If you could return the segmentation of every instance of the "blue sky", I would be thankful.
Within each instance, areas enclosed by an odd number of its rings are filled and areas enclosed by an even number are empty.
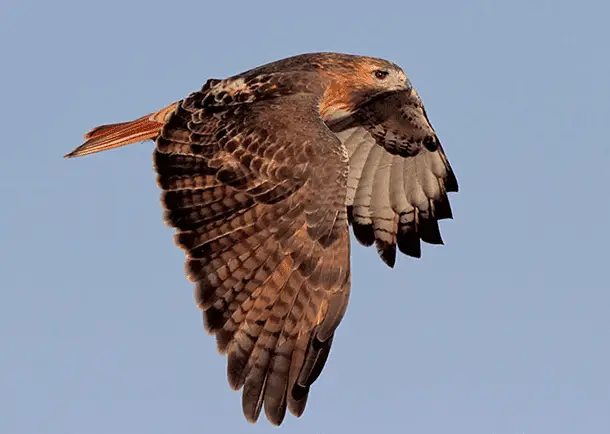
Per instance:
[[[221,78],[282,57],[309,51],[339,51],[383,57],[402,65],[419,92],[460,182],[460,192],[451,196],[455,219],[441,223],[445,247],[427,246],[420,261],[401,257],[393,271],[383,265],[374,250],[353,245],[352,297],[347,316],[340,326],[327,367],[314,387],[303,418],[288,417],[281,429],[296,433],[385,432],[512,434],[610,433],[610,285],[607,280],[610,207],[606,188],[610,182],[607,124],[610,113],[609,3],[600,1],[538,1],[318,2],[124,2],[30,1],[0,0],[2,158],[0,164],[2,195],[0,266],[0,432],[67,434],[208,433],[261,433],[276,430],[263,419],[251,426],[242,418],[239,394],[230,390],[225,379],[225,359],[217,355],[213,338],[204,334],[189,282],[183,277],[183,253],[173,246],[171,230],[163,225],[149,143],[72,161],[61,156],[81,143],[82,134],[97,124],[134,119],[195,91],[210,77]]]

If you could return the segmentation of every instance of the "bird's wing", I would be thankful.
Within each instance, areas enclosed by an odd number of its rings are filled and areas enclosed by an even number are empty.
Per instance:
[[[166,222],[177,230],[175,241],[187,254],[186,271],[189,279],[196,283],[196,301],[203,310],[205,329],[216,336],[219,352],[228,354],[228,381],[235,391],[243,387],[242,403],[245,417],[256,422],[264,402],[265,413],[272,423],[281,424],[287,408],[298,417],[304,410],[310,385],[316,380],[326,361],[334,333],[346,309],[349,293],[349,234],[345,202],[348,161],[340,142],[319,117],[317,91],[320,77],[278,73],[264,76],[213,81],[178,104],[157,138],[154,158],[158,184],[161,188]]]
[[[354,114],[335,123],[330,126],[348,150],[350,160],[347,195],[348,217],[358,242],[368,246],[374,244],[385,263],[392,267],[396,261],[396,245],[403,254],[415,257],[421,257],[421,241],[433,244],[443,244],[437,220],[453,217],[446,192],[458,192],[458,183],[436,134],[429,121],[420,99],[414,89],[379,96],[358,109]]]

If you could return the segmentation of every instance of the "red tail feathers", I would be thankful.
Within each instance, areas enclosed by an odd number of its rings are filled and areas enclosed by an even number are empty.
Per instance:
[[[166,121],[168,115],[173,112],[178,103],[174,103],[158,111],[140,118],[133,121],[99,126],[88,132],[85,136],[86,142],[71,152],[65,155],[65,158],[71,158],[95,153],[116,148],[149,139],[154,139],[158,136]]]

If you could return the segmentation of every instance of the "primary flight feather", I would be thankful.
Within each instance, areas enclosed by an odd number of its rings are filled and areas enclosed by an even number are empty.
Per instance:
[[[86,142],[65,157],[86,155],[149,139],[155,140],[154,165],[162,195],[165,222],[176,229],[175,241],[186,253],[186,275],[196,284],[195,299],[203,314],[205,330],[215,335],[219,351],[228,356],[227,374],[230,387],[242,391],[242,408],[247,421],[256,422],[263,407],[270,423],[281,425],[287,410],[298,417],[303,413],[311,386],[324,368],[336,329],[346,310],[350,291],[349,224],[360,243],[375,246],[382,260],[393,268],[397,249],[409,256],[421,257],[421,243],[442,244],[438,220],[453,217],[446,193],[458,191],[457,181],[418,95],[400,67],[383,59],[336,53],[311,53],[280,60],[223,80],[209,79],[201,90],[154,113],[130,122],[99,126],[86,134]]]

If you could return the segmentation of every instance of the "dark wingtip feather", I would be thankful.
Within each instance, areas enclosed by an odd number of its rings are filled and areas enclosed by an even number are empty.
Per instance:
[[[436,220],[432,218],[420,219],[418,230],[419,228],[419,235],[422,241],[426,242],[430,244],[443,244],[443,242],[438,224]]]
[[[392,243],[388,243],[381,240],[377,239],[375,243],[379,255],[385,264],[392,268],[394,267],[396,259],[396,244]]]
[[[298,395],[303,397],[298,400],[293,397],[290,408],[290,412],[296,417],[301,417],[306,407],[308,397],[309,387],[294,386],[299,388]]]
[[[442,195],[439,199],[433,202],[434,210],[434,216],[437,220],[448,219],[452,219],[453,217],[452,211],[449,200],[446,195]]]
[[[374,244],[375,238],[373,228],[371,224],[363,225],[356,222],[354,218],[353,212],[353,208],[351,205],[347,207],[347,211],[348,223],[352,226],[354,235],[359,243],[365,246],[370,246]]]
[[[319,377],[328,359],[334,336],[334,334],[325,341],[314,340],[318,342],[313,346],[317,348],[318,354],[314,364],[305,382],[309,386],[313,384]]]
[[[400,226],[397,235],[397,244],[400,251],[404,254],[412,257],[419,258],[421,257],[421,243],[418,234],[414,231],[412,227],[408,226]]]
[[[444,181],[446,191],[451,192],[458,192],[459,188],[457,179],[455,175],[451,169],[449,167],[447,175]]]
[[[364,225],[354,222],[352,224],[354,235],[359,243],[365,246],[370,246],[374,244],[375,238],[373,228],[371,224]]]
[[[328,359],[334,336],[333,333],[324,340],[320,340],[318,334],[311,337],[304,363],[297,379],[290,392],[289,410],[296,418],[301,416],[305,410],[311,386],[319,377]]]

